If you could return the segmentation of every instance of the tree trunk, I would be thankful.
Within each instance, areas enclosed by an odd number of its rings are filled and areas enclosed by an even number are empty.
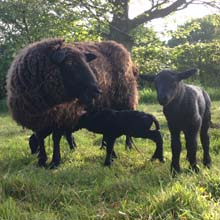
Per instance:
[[[128,2],[129,4],[129,0],[122,0],[118,1],[112,0],[108,0],[113,4],[114,8],[114,11],[113,18],[110,24],[110,32],[108,36],[108,39],[117,41],[118,42],[123,44],[129,51],[132,49],[133,43],[134,43],[132,38],[129,34],[131,30],[131,29],[129,26],[128,9],[129,7]]]

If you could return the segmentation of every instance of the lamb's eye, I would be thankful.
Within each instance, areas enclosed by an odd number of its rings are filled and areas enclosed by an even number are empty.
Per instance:
[[[73,60],[69,59],[65,61],[66,66],[67,65],[69,65],[73,66],[74,64]]]

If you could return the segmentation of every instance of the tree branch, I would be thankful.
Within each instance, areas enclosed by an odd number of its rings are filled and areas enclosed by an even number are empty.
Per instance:
[[[166,16],[173,12],[178,10],[180,8],[184,8],[188,6],[193,0],[189,2],[186,2],[186,0],[178,0],[173,3],[165,8],[159,9],[158,9],[157,5],[153,5],[153,8],[149,9],[151,10],[146,11],[140,15],[133,19],[129,21],[129,27],[132,29],[144,23],[152,20],[157,18],[161,18]],[[160,6],[162,5],[160,2]]]

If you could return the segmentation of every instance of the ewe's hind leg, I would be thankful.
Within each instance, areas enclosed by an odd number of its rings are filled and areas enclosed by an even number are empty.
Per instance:
[[[53,135],[52,139],[53,137],[53,155],[52,160],[50,164],[50,168],[52,169],[56,167],[60,164],[60,140],[62,136],[62,132],[58,130],[56,131],[54,131],[52,137]]]
[[[158,159],[162,162],[164,162],[163,153],[163,140],[160,132],[155,130],[156,131],[150,131],[150,130],[146,132],[143,137],[146,138],[147,138],[155,142],[156,144],[156,149],[152,157],[152,160]]]
[[[208,167],[210,167],[211,163],[211,158],[209,152],[210,140],[209,136],[208,131],[210,124],[210,120],[205,119],[202,124],[200,134],[201,141],[203,149],[203,164]]]

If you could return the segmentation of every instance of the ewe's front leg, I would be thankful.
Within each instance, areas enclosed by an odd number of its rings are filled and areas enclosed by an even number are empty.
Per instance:
[[[179,164],[181,150],[180,133],[180,131],[170,131],[171,133],[171,143],[172,155],[171,170],[172,176],[175,176],[175,174],[180,172],[180,162]]]
[[[116,138],[114,137],[105,137],[106,145],[106,158],[104,164],[104,166],[110,166],[112,161],[112,154],[114,145]]]
[[[31,154],[35,154],[39,152],[39,142],[37,137],[34,132],[29,138],[29,145],[31,152]]]
[[[60,140],[62,136],[62,132],[58,130],[54,131],[52,136],[53,140],[53,155],[52,160],[50,164],[50,168],[52,169],[58,166],[59,166],[60,162]]]

